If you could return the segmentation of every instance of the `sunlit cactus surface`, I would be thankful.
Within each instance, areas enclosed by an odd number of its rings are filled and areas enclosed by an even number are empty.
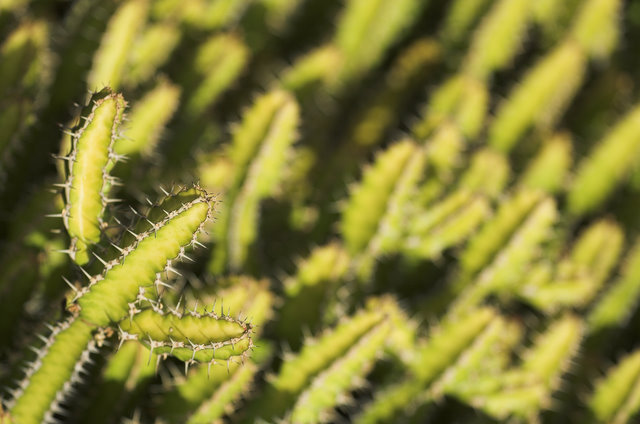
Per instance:
[[[462,423],[640,423],[640,43],[640,0],[0,0],[0,423],[147,423],[151,424],[212,423]]]

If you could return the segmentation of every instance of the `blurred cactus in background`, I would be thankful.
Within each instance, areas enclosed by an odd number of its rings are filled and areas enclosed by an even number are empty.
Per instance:
[[[640,41],[640,0],[82,0],[70,1],[0,0],[0,265],[0,423],[338,423],[626,423],[640,420],[640,63],[635,47]]]

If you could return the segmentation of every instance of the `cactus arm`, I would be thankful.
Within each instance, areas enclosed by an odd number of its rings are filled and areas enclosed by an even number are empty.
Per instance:
[[[44,21],[28,19],[12,31],[0,45],[0,61],[3,65],[0,69],[0,180],[6,186],[9,175],[16,167],[22,158],[24,141],[37,123],[37,115],[45,98],[51,77],[52,56],[49,51],[49,36],[51,31],[48,24]]]
[[[417,146],[408,139],[393,145],[385,151],[379,154],[373,166],[365,170],[364,176],[361,183],[353,189],[348,203],[343,212],[341,224],[341,228],[347,249],[352,255],[361,252],[367,245],[375,234],[381,218],[384,216],[389,198],[394,193],[394,188],[410,160],[418,151]]]
[[[346,277],[350,263],[349,256],[343,247],[337,243],[332,243],[314,249],[307,258],[299,262],[296,274],[286,280],[284,304],[280,310],[277,321],[277,330],[281,337],[295,350],[300,347],[304,327],[313,332],[318,330],[323,321],[323,305],[325,312],[330,304],[333,292],[341,281]]]
[[[4,255],[0,263],[4,271],[2,280],[0,280],[0,307],[3,312],[3,317],[0,321],[0,341],[2,345],[9,346],[9,342],[12,337],[17,331],[17,324],[20,318],[24,313],[24,306],[30,297],[38,282],[39,276],[38,268],[33,265],[37,262],[33,252],[25,249],[22,251],[18,251],[17,257]]]
[[[449,117],[454,114],[461,98],[463,97],[465,83],[466,79],[461,73],[448,78],[448,79],[433,91],[430,96],[428,102],[424,105],[421,119],[417,123],[412,126],[412,133],[418,139],[425,139],[441,124]]]
[[[177,423],[189,420],[200,422],[207,419],[212,421],[218,418],[221,411],[228,411],[235,400],[245,392],[248,383],[270,355],[259,355],[254,354],[251,361],[245,361],[241,364],[233,359],[225,364],[221,362],[201,364],[195,364],[186,376],[175,376],[170,389],[156,399],[159,410],[159,416],[171,423]],[[253,337],[257,337],[263,326],[271,317],[274,298],[264,281],[259,282],[247,277],[231,278],[228,282],[231,286],[212,294],[198,293],[200,300],[205,303],[216,300],[223,303],[227,316],[248,316],[251,321],[254,333]],[[198,313],[205,314],[205,305],[194,308]],[[264,341],[259,341],[256,350],[262,350]]]
[[[569,135],[565,133],[561,133],[553,136],[545,142],[536,155],[528,165],[526,169],[520,178],[520,184],[525,187],[542,190],[551,194],[555,194],[564,188],[564,184],[567,178],[568,172],[572,164],[572,152],[571,139]]]
[[[378,0],[369,1],[357,0],[350,0],[347,4],[339,23],[335,36],[334,42],[341,50],[345,59],[342,72],[347,80],[360,75],[379,63],[386,51],[401,34],[405,30],[414,24],[427,2],[411,0],[401,0],[393,4]],[[367,48],[363,48],[366,43]]]
[[[590,56],[600,59],[603,59],[610,55],[616,46],[619,38],[619,22],[623,4],[620,0],[591,0],[586,2],[579,12],[569,34],[587,51]]]
[[[594,280],[600,285],[607,279],[618,262],[618,260],[624,246],[624,232],[617,223],[611,220],[604,219],[595,222],[585,229],[576,241],[571,253],[571,263],[578,274],[581,269],[587,269],[586,274],[591,275]]]
[[[393,383],[375,393],[373,401],[367,404],[356,418],[355,423],[382,423],[392,421],[406,412],[409,417],[421,403],[434,399],[428,388],[444,375],[446,371],[456,363],[467,349],[473,344],[478,334],[482,334],[496,316],[496,312],[489,308],[481,308],[459,318],[443,321],[440,325],[432,327],[426,342],[414,349],[411,359],[408,364],[409,375],[401,381]]]
[[[0,60],[4,64],[0,70],[0,95],[3,99],[7,96],[17,92],[28,94],[37,87],[45,64],[41,62],[48,57],[43,53],[49,31],[45,21],[33,21],[24,23],[13,31],[0,46]]]
[[[625,263],[620,277],[616,279],[597,302],[587,316],[588,329],[592,334],[622,324],[629,316],[635,308],[640,292],[640,245],[637,240],[625,259]]]
[[[419,139],[424,139],[428,137],[442,125],[448,122],[459,130],[461,134],[471,140],[475,139],[483,127],[489,103],[489,96],[487,84],[482,80],[460,73],[450,78],[437,88],[423,108],[421,119],[412,127],[412,133]]]
[[[184,247],[192,243],[199,230],[210,217],[213,200],[210,195],[195,187],[168,197],[158,206],[150,211],[144,224],[137,227],[143,230],[133,237],[135,241],[120,251],[120,257],[105,263],[103,273],[90,278],[90,284],[79,292],[76,288],[77,303],[73,309],[78,316],[64,322],[53,330],[53,334],[45,343],[45,348],[40,350],[36,361],[28,370],[19,390],[9,404],[10,412],[18,421],[27,423],[53,419],[64,399],[65,394],[77,379],[90,352],[95,350],[93,334],[95,328],[116,323],[136,309],[136,303],[139,295],[144,296],[144,288],[153,285],[159,273],[165,268],[168,260],[184,254]],[[168,333],[174,326],[188,341],[189,347],[178,346],[172,353],[186,361],[195,360],[228,359],[231,355],[240,354],[252,346],[249,336],[251,325],[243,323],[236,323],[242,330],[239,336],[231,331],[228,337],[216,335],[226,341],[203,339],[215,334],[200,331],[203,324],[196,322],[198,317],[191,315],[181,320],[150,311],[155,314],[150,317],[144,312],[139,313],[137,329],[146,336],[151,336],[144,326],[159,320]],[[156,348],[163,353],[170,353],[174,345],[161,330],[156,341],[161,345]],[[130,338],[138,338],[139,334],[123,322],[121,326],[131,330]],[[135,314],[128,319],[130,324],[137,323]],[[184,340],[177,338],[176,343],[185,344]],[[218,348],[215,353],[207,347]],[[202,320],[215,319],[212,315]],[[225,331],[223,323],[218,329]],[[234,320],[223,320],[228,323]]]
[[[201,404],[191,417],[187,421],[188,424],[204,424],[221,422],[222,417],[233,410],[233,401],[237,399],[241,394],[249,390],[250,384],[258,370],[257,365],[252,362],[247,362],[238,368],[230,377],[226,379],[209,399]]]
[[[496,257],[492,263],[479,274],[473,286],[459,296],[452,306],[451,313],[456,313],[481,301],[489,294],[502,291],[509,291],[518,280],[522,273],[539,253],[536,248],[551,237],[551,228],[557,218],[557,211],[555,203],[552,199],[547,198],[542,200],[533,210],[526,220],[512,237],[504,249]]]
[[[448,45],[454,46],[464,41],[464,38],[481,17],[486,10],[491,4],[492,0],[454,0],[449,7],[442,27],[440,33],[443,40]]]
[[[183,2],[176,2],[175,6],[179,10],[174,10],[174,13],[184,10],[183,19],[186,24],[194,28],[212,31],[231,26],[239,20],[243,15],[251,2],[247,0],[239,0],[235,1],[223,0],[213,0],[215,1],[204,2],[200,1],[192,2],[191,7],[184,8]]]
[[[259,204],[262,199],[273,194],[282,178],[282,172],[290,152],[290,147],[296,138],[296,133],[299,120],[299,109],[297,103],[287,96],[285,101],[274,115],[269,130],[264,136],[259,150],[248,168],[242,188],[234,200],[233,208],[229,225],[229,258],[231,269],[237,269],[248,261],[249,249],[256,239],[258,230],[256,224],[258,220]]]
[[[415,412],[417,400],[424,401],[426,399],[424,385],[420,380],[409,378],[397,383],[390,384],[382,389],[377,391],[373,400],[366,405],[359,414],[355,417],[353,422],[357,424],[372,424],[389,422],[395,420],[405,412],[408,416]]]
[[[461,255],[461,266],[465,273],[469,275],[474,275],[490,262],[491,258],[496,254],[500,247],[504,244],[535,205],[540,198],[539,192],[527,190],[523,190],[517,192],[511,197],[503,201],[493,219],[489,220],[475,236],[471,240]]]
[[[376,261],[385,254],[392,254],[400,251],[404,234],[406,230],[405,225],[412,200],[418,189],[418,185],[423,176],[426,165],[426,156],[423,151],[414,146],[414,150],[410,158],[408,158],[387,199],[387,203],[378,223],[364,250],[356,260],[355,268],[359,278],[364,282],[370,280],[374,272]],[[367,212],[363,209],[357,212],[360,216]],[[350,213],[355,212],[350,209]]]
[[[617,424],[627,422],[640,408],[640,404],[632,398],[637,397],[638,387],[638,379],[640,375],[640,353],[635,351],[626,356],[617,364],[609,369],[606,375],[597,384],[594,392],[589,400],[589,407],[596,419],[602,422],[608,422]]]
[[[119,133],[119,127],[122,121],[126,104],[122,96],[106,91],[97,94],[83,125],[72,137],[72,149],[68,156],[68,175],[65,184],[65,192],[66,204],[63,213],[64,222],[72,241],[71,254],[74,260],[81,266],[89,261],[88,251],[91,246],[99,242],[102,234],[102,216],[108,202],[105,192],[109,184],[108,168],[116,161],[111,148]]]
[[[115,417],[128,413],[128,409],[136,399],[136,394],[140,394],[155,374],[156,359],[154,355],[149,355],[147,348],[135,341],[127,341],[109,358],[99,381],[99,388],[91,398],[90,405],[82,417],[85,422],[102,423],[106,424]]]
[[[500,106],[496,119],[489,130],[489,143],[494,147],[505,152],[510,151],[521,137],[532,125],[549,126],[555,122],[564,110],[582,83],[588,60],[594,56],[603,58],[610,54],[617,40],[616,33],[618,11],[622,2],[618,0],[590,0],[585,3],[573,22],[573,26],[565,40],[540,61],[524,78],[521,84],[514,89],[508,99]]]
[[[504,377],[501,382],[505,387],[493,393],[474,397],[471,402],[477,407],[497,419],[505,419],[510,416],[531,420],[536,420],[541,410],[552,408],[552,394],[560,386],[562,376],[571,365],[572,358],[576,355],[583,332],[583,325],[579,319],[571,315],[564,315],[550,324],[546,330],[537,336],[533,344],[523,355],[523,362]]]
[[[533,124],[550,126],[559,116],[582,83],[586,65],[586,56],[577,44],[570,40],[560,45],[537,63],[527,74],[519,85],[515,87],[507,99],[498,109],[496,118],[489,129],[489,145],[503,152],[509,152]]]
[[[233,141],[229,149],[229,157],[234,167],[229,189],[225,198],[214,237],[216,243],[214,255],[209,267],[212,271],[218,273],[228,267],[236,269],[245,264],[249,257],[249,250],[257,235],[257,221],[260,202],[274,192],[282,177],[282,169],[290,147],[294,140],[299,119],[299,110],[296,102],[286,91],[275,90],[257,99],[251,108],[246,112],[241,125],[234,134]]]
[[[461,176],[458,185],[461,188],[484,194],[492,198],[497,197],[504,189],[510,176],[510,168],[505,156],[490,149],[481,149],[471,158],[469,166],[465,173]]]
[[[113,149],[117,155],[126,155],[132,160],[140,156],[150,156],[154,151],[164,128],[175,112],[179,103],[180,91],[179,87],[167,81],[160,81],[153,89],[148,92],[137,102],[133,105],[128,115],[127,122],[123,126],[123,137],[116,140]]]
[[[640,140],[638,126],[640,119],[640,107],[635,107],[618,123],[579,165],[574,179],[569,189],[568,198],[568,207],[573,214],[579,216],[592,211],[601,205],[609,196],[615,187],[632,168],[637,161],[638,152],[640,152]]]
[[[495,71],[508,65],[521,46],[531,15],[531,4],[525,0],[498,0],[485,17],[474,34],[465,66],[466,72],[480,79],[485,79]]]
[[[249,58],[249,51],[240,39],[231,35],[221,34],[212,37],[204,42],[199,48],[193,60],[192,66],[180,76],[179,81],[185,88],[185,108],[183,113],[192,118],[197,117],[218,100],[222,93],[229,89],[245,67]]]
[[[360,311],[358,314],[343,322],[314,342],[307,340],[298,354],[289,358],[283,363],[277,376],[273,378],[262,396],[254,402],[248,406],[247,417],[249,421],[258,417],[265,419],[272,419],[276,417],[282,417],[295,402],[296,398],[304,391],[317,375],[328,368],[351,348],[380,324],[384,318],[381,313],[370,311]]]
[[[145,289],[153,286],[161,272],[165,270],[170,261],[183,255],[185,248],[193,244],[204,225],[212,217],[214,201],[212,196],[198,188],[193,188],[169,197],[160,205],[149,212],[149,228],[138,233],[132,243],[123,247],[119,257],[108,264],[102,274],[91,277],[89,286],[84,288],[76,301],[80,309],[80,317],[97,325],[103,326],[118,322],[129,315],[129,303],[136,301],[141,288]]]
[[[383,321],[372,330],[330,367],[314,379],[310,387],[300,395],[289,416],[291,422],[304,423],[312,423],[329,422],[331,415],[331,410],[337,405],[341,403],[340,397],[345,396],[347,391],[353,388],[364,376],[371,367],[376,356],[381,350],[391,329],[388,321]]]
[[[455,365],[449,368],[430,390],[436,395],[448,394],[468,402],[475,396],[494,391],[500,387],[500,379],[507,379],[509,375],[507,371],[510,364],[514,348],[523,341],[524,329],[519,323],[498,316],[490,322],[469,348],[462,353]]]
[[[554,277],[540,284],[525,285],[522,290],[523,297],[538,308],[548,313],[554,312],[564,307],[583,308],[589,304],[596,295],[617,263],[623,247],[624,237],[620,228],[613,222],[603,220],[593,224],[584,231],[574,245],[570,257],[559,264]]]
[[[285,89],[295,94],[297,99],[302,101],[306,99],[308,94],[314,92],[317,85],[329,85],[334,70],[341,63],[341,57],[339,52],[333,44],[328,45],[319,47],[300,57],[296,61],[292,66],[284,70],[280,77],[280,85]]]
[[[121,338],[125,340],[137,340],[149,346],[152,351],[159,355],[168,354],[174,356],[188,364],[193,361],[204,362],[220,360],[226,360],[233,356],[240,356],[252,347],[250,325],[227,316],[217,314],[213,312],[203,314],[193,311],[186,313],[175,311],[165,313],[151,309],[146,309],[122,320],[118,325],[121,332]]]
[[[12,419],[21,424],[52,422],[56,413],[63,412],[59,408],[74,384],[78,382],[86,364],[90,359],[90,354],[96,351],[96,344],[92,339],[93,327],[81,320],[72,318],[53,328],[51,336],[47,340],[44,347],[38,349],[37,358],[26,371],[25,377],[20,384],[14,398],[8,405]]]
[[[487,200],[483,196],[469,197],[467,202],[445,219],[436,226],[425,230],[419,227],[424,226],[425,222],[414,223],[415,230],[410,232],[411,236],[407,239],[404,251],[410,258],[437,259],[447,249],[466,240],[490,214],[490,207]],[[442,210],[449,205],[446,198],[441,205],[434,205],[430,211],[440,215]],[[431,217],[425,214],[417,217],[417,221]]]
[[[120,86],[131,46],[137,34],[143,27],[147,18],[148,10],[148,0],[130,0],[125,2],[117,9],[109,22],[101,40],[99,48],[94,56],[92,68],[88,76],[87,84],[91,91],[97,91],[107,87],[117,90]]]
[[[136,40],[132,47],[132,51],[129,53],[126,67],[127,71],[122,78],[124,87],[134,87],[142,83],[152,77],[162,65],[166,63],[177,46],[181,38],[182,34],[175,24],[169,21],[158,22],[147,26]]]
[[[385,78],[385,81],[393,81],[393,84],[384,84],[355,118],[356,122],[350,130],[346,139],[347,147],[351,152],[343,152],[342,154],[354,154],[353,150],[359,151],[379,145],[383,137],[396,122],[396,114],[409,100],[411,92],[428,78],[431,74],[431,70],[441,58],[441,47],[437,42],[431,39],[424,38],[417,41],[405,49],[395,61]]]

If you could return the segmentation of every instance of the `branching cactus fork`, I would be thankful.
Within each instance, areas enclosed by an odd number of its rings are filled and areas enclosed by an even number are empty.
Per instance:
[[[174,261],[187,257],[185,251],[198,245],[198,236],[213,217],[216,198],[195,184],[192,188],[174,189],[144,215],[139,213],[139,222],[132,228],[125,229],[119,244],[112,243],[112,258],[103,259],[95,252],[105,240],[105,212],[109,203],[109,189],[114,180],[108,173],[118,158],[111,148],[118,136],[126,104],[122,96],[105,89],[93,96],[87,116],[82,116],[80,129],[72,134],[73,145],[69,154],[63,158],[68,164],[64,188],[65,205],[61,216],[71,239],[71,246],[67,251],[79,266],[87,281],[80,289],[69,283],[74,293],[67,306],[70,316],[51,328],[50,336],[42,338],[43,346],[33,349],[37,354],[7,405],[12,418],[19,423],[35,423],[54,420],[54,415],[63,411],[61,407],[91,360],[91,354],[96,352],[115,331],[122,341],[136,340],[146,345],[159,360],[171,355],[185,362],[185,369],[191,363],[225,361],[235,358],[244,360],[252,346],[252,324],[212,311],[206,313],[167,311],[158,295],[167,283],[162,281],[163,274],[173,270]],[[94,273],[85,270],[101,266],[101,271]],[[89,262],[89,250],[98,261]]]

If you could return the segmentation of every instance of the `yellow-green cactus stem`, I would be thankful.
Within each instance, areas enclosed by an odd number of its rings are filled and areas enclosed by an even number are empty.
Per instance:
[[[178,107],[180,95],[179,87],[163,79],[159,83],[132,106],[122,130],[124,136],[115,142],[113,149],[117,155],[126,155],[130,161],[140,157],[149,157],[153,153],[165,127]]]
[[[419,183],[423,176],[427,164],[425,152],[416,145],[411,143],[413,151],[405,163],[402,170],[388,195],[386,205],[383,205],[385,210],[381,216],[372,235],[363,251],[355,261],[356,274],[363,281],[369,281],[374,273],[376,261],[382,256],[396,253],[401,250],[411,201],[417,193],[419,188]],[[367,209],[363,208],[360,213],[367,213]],[[347,209],[350,213],[354,213],[354,209]],[[350,224],[345,223],[344,229]],[[371,184],[371,182],[366,182],[363,184]],[[350,221],[355,217],[349,217]]]
[[[569,170],[572,164],[572,150],[571,139],[569,135],[565,133],[559,133],[546,140],[539,150],[535,157],[533,158],[520,178],[520,184],[525,187],[542,190],[553,195],[563,189],[566,181]]]
[[[453,0],[450,5],[442,27],[440,33],[441,37],[446,44],[454,46],[464,41],[464,38],[469,35],[470,31],[492,2],[492,0]]]
[[[259,146],[246,170],[242,187],[233,200],[228,232],[228,243],[229,261],[231,269],[238,269],[248,261],[249,250],[257,238],[258,230],[257,226],[259,213],[260,201],[274,194],[282,180],[287,159],[291,153],[291,146],[297,138],[300,111],[297,103],[285,92],[275,91],[272,96],[279,98],[280,105],[274,112],[271,122],[265,132],[261,134],[252,134],[260,137],[253,140],[260,142]]]
[[[499,106],[496,117],[489,129],[488,139],[491,146],[503,152],[509,152],[532,126],[549,127],[557,120],[582,82],[586,66],[587,58],[579,45],[572,40],[568,40],[560,45],[543,58],[527,73],[522,82],[515,87],[505,101]]]
[[[617,45],[619,36],[620,20],[623,4],[622,0],[590,0],[585,2],[575,20],[569,36],[576,40],[588,53],[591,56],[599,59],[603,59],[610,55]]]
[[[547,329],[536,338],[533,345],[523,354],[523,360],[519,367],[515,368],[512,377],[505,380],[507,387],[494,393],[484,396],[479,396],[471,401],[474,405],[497,419],[505,419],[511,415],[522,419],[535,420],[542,410],[553,408],[552,394],[557,389],[561,382],[561,378],[571,365],[572,358],[576,355],[583,332],[583,323],[576,317],[568,314],[552,322]],[[517,385],[518,379],[523,381]],[[510,382],[511,379],[517,383]]]
[[[282,337],[288,342],[292,349],[298,348],[303,334],[303,329],[307,328],[311,331],[317,331],[323,322],[323,311],[330,307],[332,301],[336,301],[334,291],[338,289],[340,282],[346,278],[350,263],[349,255],[339,243],[332,243],[328,245],[315,248],[308,257],[299,262],[296,274],[286,280],[284,288],[285,292],[284,303],[279,313],[277,321],[277,328]]]
[[[252,360],[241,363],[234,361],[197,364],[190,368],[186,376],[176,375],[170,389],[159,396],[157,402],[160,417],[172,423],[181,423],[188,419],[197,422],[207,419],[214,420],[223,411],[228,411],[242,394],[246,391],[251,380],[269,355],[259,351],[265,350],[264,341],[259,340],[252,356]],[[231,286],[210,294],[198,291],[198,305],[193,308],[201,314],[207,313],[207,303],[217,302],[228,316],[247,316],[251,321],[254,339],[258,337],[265,324],[271,317],[274,298],[265,281],[257,281],[248,277],[235,277],[222,282]]]
[[[429,386],[445,374],[446,370],[453,366],[464,353],[485,330],[492,320],[497,316],[495,310],[488,308],[480,308],[458,318],[444,321],[439,326],[433,326],[427,339],[413,350],[408,366],[409,374],[405,379],[399,382],[393,383],[376,393],[372,402],[365,406],[363,410],[356,418],[356,423],[384,423],[392,421],[407,411],[409,415],[423,402],[433,398],[428,391]]]
[[[640,106],[636,107],[627,113],[595,147],[579,165],[574,179],[570,187],[568,195],[568,207],[570,212],[576,215],[580,215],[594,211],[607,200],[615,188],[638,162],[637,157],[640,150]]]
[[[625,259],[622,269],[620,277],[610,284],[606,291],[589,313],[587,317],[588,330],[592,333],[597,333],[603,330],[609,329],[622,324],[627,320],[635,309],[640,291],[640,243],[637,239]]]
[[[462,160],[463,151],[466,146],[463,135],[456,125],[449,123],[444,123],[435,130],[433,135],[425,142],[425,147],[428,158],[428,163],[433,169],[434,177],[444,185],[451,181]]]
[[[464,69],[476,78],[485,79],[497,69],[504,68],[512,59],[520,48],[531,16],[531,2],[524,0],[498,0],[485,17],[472,37],[469,53]]]
[[[101,239],[103,223],[102,216],[109,201],[106,191],[110,181],[108,170],[117,159],[112,149],[113,144],[119,135],[119,128],[124,116],[126,103],[122,95],[106,90],[96,94],[90,105],[90,111],[81,124],[81,127],[72,134],[72,145],[70,153],[66,156],[67,166],[67,177],[64,187],[66,204],[62,214],[64,223],[72,242],[70,253],[72,257],[78,264],[83,265],[89,261],[89,249]]]
[[[357,254],[364,250],[376,233],[381,219],[385,216],[388,202],[395,190],[396,185],[401,178],[409,162],[415,157],[420,155],[418,146],[410,140],[404,140],[394,144],[386,150],[378,155],[374,165],[365,169],[364,176],[361,183],[353,189],[349,201],[344,210],[342,217],[341,228],[347,249],[352,254]]]
[[[277,375],[272,379],[262,396],[254,401],[249,407],[247,418],[248,422],[253,422],[259,417],[263,419],[272,419],[283,416],[294,403],[298,396],[307,388],[314,378],[328,368],[370,333],[383,324],[384,316],[380,311],[360,311],[360,312],[339,324],[334,328],[324,334],[317,340],[306,339],[300,352],[294,356],[288,354]]]
[[[481,79],[463,74],[457,74],[450,78],[434,91],[423,108],[422,117],[412,128],[413,134],[419,139],[427,139],[439,126],[448,121],[457,127],[464,136],[472,140],[476,138],[484,124],[489,102],[489,96],[487,83]]]
[[[461,268],[466,275],[474,275],[491,261],[493,257],[513,233],[540,199],[540,193],[530,190],[521,190],[502,201],[496,213],[469,242],[461,255]]]
[[[249,50],[238,37],[228,34],[218,34],[208,39],[198,48],[192,65],[182,72],[179,81],[183,84],[185,92],[185,113],[193,118],[198,116],[218,100],[221,95],[237,80],[249,60]]]
[[[116,91],[120,87],[129,54],[134,40],[143,27],[146,21],[149,7],[148,0],[127,0],[116,11],[112,17],[102,38],[99,48],[94,56],[92,68],[89,74],[87,83],[90,91],[97,91],[109,86]]]
[[[297,136],[297,127],[299,123],[299,106],[293,97],[287,92],[277,89],[260,97],[246,113],[241,124],[237,129],[227,153],[233,167],[233,174],[230,178],[229,185],[214,231],[215,248],[210,268],[214,273],[221,273],[225,268],[237,269],[249,262],[251,249],[258,235],[258,223],[260,203],[264,199],[274,194],[282,180],[286,160],[291,152],[291,147]]]
[[[495,257],[492,263],[485,268],[477,277],[472,286],[468,288],[466,292],[460,294],[451,307],[450,313],[456,314],[470,307],[477,306],[488,294],[512,290],[514,285],[519,282],[525,272],[531,264],[533,260],[541,254],[540,246],[552,236],[551,230],[558,217],[558,213],[555,202],[549,197],[539,202],[502,250]]]
[[[288,417],[291,422],[312,424],[314,423],[329,422],[332,416],[333,409],[337,406],[346,402],[345,397],[349,391],[353,390],[371,368],[377,356],[387,342],[387,337],[390,333],[392,327],[388,321],[383,321],[375,327],[354,346],[320,375],[316,377],[309,388],[299,396],[297,401]]]
[[[356,118],[356,122],[346,139],[351,149],[362,150],[368,147],[379,145],[388,130],[396,123],[397,111],[403,107],[413,91],[422,84],[431,74],[430,70],[441,57],[441,49],[438,43],[432,39],[424,38],[417,41],[405,49],[395,61],[385,78],[384,89],[376,91],[375,95],[366,105]]]
[[[510,176],[511,171],[506,157],[505,156],[490,149],[481,149],[471,157],[469,165],[467,169],[460,178],[458,185],[461,188],[484,194],[492,198],[497,197],[504,189]]]
[[[589,304],[600,290],[617,264],[624,245],[624,235],[621,228],[614,221],[602,220],[594,223],[585,229],[573,246],[569,257],[559,263],[554,276],[541,279],[538,284],[525,283],[522,287],[523,298],[541,310],[550,313],[554,312],[564,307],[583,308]]]
[[[299,100],[303,100],[307,98],[309,93],[313,93],[318,85],[325,86],[330,85],[334,77],[333,70],[341,64],[341,55],[337,48],[333,45],[329,44],[313,50],[297,59],[292,66],[284,70],[280,78],[280,85],[285,89],[294,93]]]
[[[411,0],[400,0],[392,4],[381,0],[352,0],[348,1],[338,24],[334,42],[339,47],[345,59],[341,73],[347,81],[360,75],[379,63],[390,46],[398,39],[401,34],[414,24],[426,2]]]
[[[559,40],[570,29],[569,24],[571,20],[577,13],[579,8],[583,2],[582,0],[572,0],[564,2],[558,2],[551,0],[541,0],[534,3],[532,7],[533,20],[542,33],[544,45],[548,45]]]
[[[204,290],[196,290],[192,295],[191,303],[196,303],[195,310],[203,314],[207,312],[206,304],[219,304],[226,315],[237,317],[247,317],[251,321],[254,337],[259,336],[264,329],[264,325],[273,318],[276,299],[271,289],[267,279],[257,280],[247,276],[232,276],[219,281],[221,288],[211,292]]]
[[[171,54],[180,41],[182,33],[174,23],[169,21],[165,21],[153,24],[144,29],[131,48],[127,61],[126,67],[127,71],[122,78],[124,87],[134,87],[142,83],[152,77],[158,70],[161,66],[167,62]]]
[[[615,366],[610,368],[607,373],[597,384],[594,392],[589,401],[589,407],[594,417],[600,422],[605,422],[613,424],[621,424],[630,422],[640,409],[640,387],[638,383],[640,375],[640,352],[636,350],[623,358]]]
[[[253,380],[258,370],[258,366],[252,362],[247,362],[241,366],[228,378],[220,385],[211,397],[201,404],[193,414],[187,419],[187,424],[206,424],[222,422],[222,418],[231,412],[234,408],[233,402],[240,398],[242,394],[251,390]]]
[[[507,370],[510,365],[514,348],[523,342],[524,330],[523,325],[514,320],[510,321],[502,317],[498,316],[491,321],[474,342],[460,357],[454,366],[448,369],[441,378],[431,387],[431,392],[439,396],[446,394],[455,396],[460,399],[468,401],[477,395],[487,393],[499,388],[499,382],[495,375],[502,375],[507,379]]]
[[[421,140],[429,137],[434,130],[448,118],[454,114],[459,104],[464,91],[465,82],[466,78],[462,74],[457,74],[449,78],[432,92],[427,103],[424,105],[421,119],[413,125],[412,132],[416,138]]]
[[[100,388],[92,397],[87,410],[82,416],[86,422],[106,424],[116,416],[128,413],[129,408],[136,398],[152,380],[156,373],[156,355],[149,355],[148,349],[136,341],[129,341],[122,344],[117,351],[110,357],[100,377]]]
[[[459,190],[421,213],[417,213],[410,225],[404,248],[404,252],[413,258],[437,259],[444,251],[468,238],[485,219],[489,216],[491,211],[489,203],[485,197],[480,195],[474,196],[466,190]]]
[[[70,391],[81,379],[81,373],[86,372],[84,368],[89,361],[91,353],[97,352],[97,344],[92,338],[93,326],[81,320],[71,318],[52,328],[51,336],[44,339],[44,345],[37,350],[37,358],[26,368],[24,377],[13,394],[13,398],[7,405],[12,420],[17,423],[24,424],[36,424],[55,421],[54,414],[62,412],[61,406]]]
[[[98,326],[104,326],[116,323],[129,316],[131,303],[136,301],[140,292],[153,287],[158,282],[162,272],[171,267],[171,261],[184,255],[186,248],[197,242],[197,237],[207,221],[211,219],[215,201],[213,196],[196,187],[170,196],[147,214],[146,228],[131,237],[132,243],[117,248],[120,256],[106,263],[103,273],[89,277],[89,284],[76,294],[76,302],[80,309],[80,318]]]
[[[118,323],[121,340],[138,340],[148,346],[152,352],[158,355],[171,355],[188,364],[192,362],[206,362],[225,361],[232,357],[241,356],[252,347],[251,332],[251,325],[225,315],[219,315],[212,311],[204,314],[194,311],[183,313],[176,311],[163,312],[154,308],[136,312]]]
[[[0,69],[0,95],[3,100],[8,96],[22,92],[28,93],[38,86],[43,76],[43,72],[47,59],[45,52],[49,29],[44,21],[27,21],[12,32],[0,46],[0,60],[4,64]]]

